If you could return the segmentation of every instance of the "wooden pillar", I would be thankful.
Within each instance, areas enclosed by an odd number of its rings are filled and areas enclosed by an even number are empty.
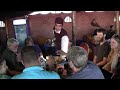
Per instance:
[[[8,29],[8,22],[9,21],[5,20],[5,27],[6,31],[7,39],[9,38]]]
[[[72,11],[72,46],[75,46],[76,44],[75,34],[76,26],[76,11]]]
[[[115,23],[116,27],[116,34],[120,35],[119,34],[119,11],[114,12],[116,13],[116,25]]]

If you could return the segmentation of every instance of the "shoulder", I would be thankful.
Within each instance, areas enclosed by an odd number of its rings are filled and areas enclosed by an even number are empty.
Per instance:
[[[40,45],[34,44],[34,47],[38,49],[42,49],[38,46]]]
[[[3,52],[2,54],[4,55],[4,54],[8,53],[8,49],[6,48]]]
[[[35,47],[40,47],[36,44],[34,44]]]
[[[5,50],[2,54],[3,57],[10,57],[8,56],[12,57],[15,57],[16,55],[14,52],[8,49],[5,49]]]
[[[60,76],[54,71],[46,71],[46,75],[47,73],[49,77],[56,79],[60,79]]]
[[[66,35],[67,35],[67,31],[64,29],[62,29],[61,32],[65,34]]]
[[[67,35],[64,35],[62,38],[62,40],[68,40],[69,39]]]
[[[11,79],[11,76],[7,75],[0,75],[0,79]]]
[[[16,75],[11,78],[12,79],[21,79],[23,77],[22,73],[17,75]]]
[[[91,61],[88,61],[88,63],[85,69],[87,69],[91,71],[92,72],[100,71],[99,67]]]
[[[104,44],[105,45],[110,45],[109,41],[105,41]]]
[[[104,47],[111,49],[110,44],[107,40],[104,44]]]
[[[94,76],[90,78],[94,78],[98,79],[96,78],[100,79],[104,79],[104,77],[99,67],[92,62],[90,60],[90,63],[89,61],[85,71],[87,70],[89,74],[89,75]]]

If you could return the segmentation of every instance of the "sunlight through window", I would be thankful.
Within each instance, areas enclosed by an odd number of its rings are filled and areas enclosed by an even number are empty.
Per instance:
[[[5,23],[2,21],[0,21],[0,27],[5,27]]]
[[[21,25],[26,24],[26,19],[16,19],[18,20],[13,20],[13,25]]]
[[[72,22],[72,20],[70,16],[67,16],[64,20],[64,22],[68,22],[66,23],[71,22]]]

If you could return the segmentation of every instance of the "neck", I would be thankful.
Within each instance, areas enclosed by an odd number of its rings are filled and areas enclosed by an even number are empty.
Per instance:
[[[35,66],[40,66],[40,64],[38,63],[30,63],[28,64],[24,64],[25,68]]]
[[[105,41],[104,39],[101,43],[100,41],[100,45],[102,45]]]
[[[56,33],[60,33],[61,31],[62,30],[57,31],[56,29],[55,31]]]
[[[81,68],[75,68],[74,66],[73,73],[75,73],[81,70]]]

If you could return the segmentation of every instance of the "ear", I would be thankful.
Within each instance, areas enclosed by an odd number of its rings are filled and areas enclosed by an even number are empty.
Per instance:
[[[21,62],[24,66],[23,60],[21,60]]]
[[[39,55],[38,60],[38,62],[41,63],[41,57]]]
[[[69,62],[70,68],[74,69],[72,68],[74,68],[74,63],[73,65],[72,61]]]

